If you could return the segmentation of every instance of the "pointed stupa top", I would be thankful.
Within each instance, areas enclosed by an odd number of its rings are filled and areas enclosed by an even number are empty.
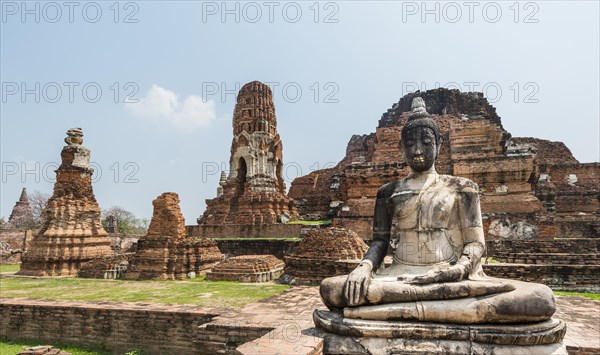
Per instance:
[[[25,187],[22,190],[19,200],[20,202],[24,202],[29,203],[28,197],[27,195],[27,191]]]
[[[12,227],[19,228],[25,227],[31,221],[33,217],[26,190],[26,188],[23,188],[19,200],[15,204],[13,208],[7,224]]]

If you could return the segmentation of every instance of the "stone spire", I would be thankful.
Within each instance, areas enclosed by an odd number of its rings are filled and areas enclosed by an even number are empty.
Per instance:
[[[13,208],[10,216],[7,223],[8,227],[19,228],[25,228],[33,222],[33,217],[32,210],[30,206],[27,194],[26,188],[23,188],[19,199],[15,204]]]
[[[291,199],[286,196],[286,189],[282,174],[283,161],[282,154],[282,143],[277,130],[277,122],[271,89],[266,85],[257,81],[244,84],[238,94],[233,117],[233,136],[231,151],[229,176],[220,185],[223,189],[215,199],[207,200],[207,210],[199,220],[199,224],[222,224],[226,223],[247,224],[267,224],[276,223],[280,215],[287,213],[293,218],[297,216]]]
[[[56,180],[52,197],[48,201],[47,205],[42,213],[43,223],[38,235],[34,238],[29,249],[23,257],[23,261],[19,275],[45,276],[72,275],[76,274],[81,264],[93,258],[112,254],[110,247],[110,241],[101,223],[101,212],[93,192],[91,183],[93,170],[89,165],[90,151],[87,147],[82,146],[83,140],[83,134],[81,128],[74,128],[67,131],[66,146],[62,148],[61,157],[62,163],[56,171]]]

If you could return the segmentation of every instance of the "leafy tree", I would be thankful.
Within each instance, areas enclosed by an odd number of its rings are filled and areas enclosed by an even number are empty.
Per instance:
[[[146,234],[149,222],[147,218],[138,218],[132,213],[119,206],[113,206],[102,211],[102,224],[106,229],[108,226],[108,219],[111,215],[116,223],[117,231],[124,234]]]
[[[33,193],[28,194],[28,198],[30,206],[32,210],[33,220],[35,227],[40,227],[43,218],[42,213],[46,206],[51,195],[47,193],[42,192],[36,189]]]
[[[4,217],[0,217],[0,228],[5,224],[5,220]]]

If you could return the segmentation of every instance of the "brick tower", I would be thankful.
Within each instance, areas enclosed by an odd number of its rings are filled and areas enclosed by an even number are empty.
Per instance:
[[[56,172],[56,180],[52,197],[48,201],[47,205],[43,212],[43,221],[42,226],[38,233],[33,239],[30,247],[23,256],[21,268],[18,275],[43,276],[55,276],[76,275],[81,264],[94,258],[112,254],[109,238],[101,223],[101,212],[93,193],[91,181],[93,169],[89,167],[90,151],[87,147],[82,146],[83,140],[83,134],[80,127],[68,130],[65,141],[67,145],[63,147],[61,154],[62,163]]]
[[[244,85],[239,91],[233,117],[233,139],[231,147],[230,169],[228,177],[220,183],[220,195],[214,199],[206,200],[207,208],[202,217],[198,219],[199,224],[215,225],[224,224],[274,224],[283,217],[293,219],[298,216],[292,201],[286,194],[286,189],[282,174],[282,143],[277,130],[277,123],[271,89],[261,82],[254,81]]]

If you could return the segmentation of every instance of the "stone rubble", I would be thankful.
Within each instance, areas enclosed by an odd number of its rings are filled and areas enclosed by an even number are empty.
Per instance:
[[[147,235],[139,239],[137,251],[130,259],[125,278],[130,279],[185,279],[190,272],[200,275],[204,273],[223,258],[216,242],[212,240],[201,238],[195,240],[187,238],[185,227],[185,221],[179,206],[179,196],[173,192],[165,192],[153,201],[154,210]]]

